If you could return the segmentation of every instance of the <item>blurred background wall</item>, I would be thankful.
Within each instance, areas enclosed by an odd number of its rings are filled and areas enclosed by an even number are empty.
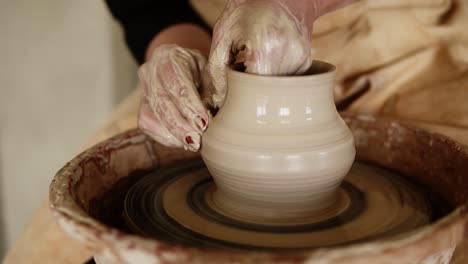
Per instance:
[[[0,0],[0,199],[0,255],[2,256],[28,222],[34,211],[47,195],[49,183],[57,170],[67,161],[71,159],[92,134],[98,129],[109,116],[114,106],[128,94],[136,85],[136,66],[125,46],[119,25],[114,21],[103,1],[41,0],[43,1],[23,0],[10,1]]]

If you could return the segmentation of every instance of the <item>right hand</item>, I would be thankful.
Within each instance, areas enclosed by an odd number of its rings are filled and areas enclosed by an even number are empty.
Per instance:
[[[206,92],[212,93],[210,104],[215,107],[221,107],[225,99],[227,88],[227,67],[238,59],[238,55],[243,54],[242,62],[245,67],[245,72],[262,75],[300,75],[307,71],[312,64],[311,43],[311,36],[314,21],[326,13],[349,4],[357,0],[229,0],[214,29],[210,55],[207,66],[207,76],[210,80],[205,83],[212,86],[206,88]]]
[[[161,144],[170,147],[183,147],[187,150],[196,151],[200,148],[201,133],[205,130],[210,119],[210,114],[203,104],[199,94],[198,89],[202,82],[202,73],[206,63],[206,59],[198,50],[187,49],[171,44],[165,44],[157,47],[154,51],[151,58],[139,68],[138,74],[142,84],[144,93],[141,103],[138,118],[138,126],[145,133]]]
[[[245,72],[262,75],[295,75],[304,73],[312,63],[310,40],[313,20],[318,16],[315,6],[316,0],[301,1],[296,0],[229,0],[222,14],[214,27],[213,38],[207,69],[209,81],[213,87],[209,90],[213,92],[211,104],[217,107],[221,107],[225,99],[227,88],[227,79],[226,72],[229,65],[235,62],[239,54],[243,53],[242,63],[245,67]]]

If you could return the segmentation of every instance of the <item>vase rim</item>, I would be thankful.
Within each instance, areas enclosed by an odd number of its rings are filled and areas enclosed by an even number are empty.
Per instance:
[[[318,60],[314,60],[311,66],[308,71],[304,74],[300,75],[262,75],[244,72],[236,69],[236,65],[232,65],[227,67],[228,75],[244,78],[254,79],[273,80],[299,80],[312,79],[325,78],[330,75],[334,75],[336,71],[336,66],[330,63],[324,61]]]

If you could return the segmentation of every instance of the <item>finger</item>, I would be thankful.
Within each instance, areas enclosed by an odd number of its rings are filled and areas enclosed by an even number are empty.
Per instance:
[[[218,45],[214,48],[210,54],[210,58],[208,62],[207,69],[207,78],[210,78],[205,82],[209,85],[212,85],[212,102],[215,107],[221,107],[224,101],[226,93],[227,88],[226,67],[232,62],[233,58],[231,52],[232,42],[228,36],[219,41]]]
[[[297,41],[279,40],[276,41],[272,40],[267,40],[273,42],[265,48],[266,43],[258,45],[252,48],[247,48],[245,54],[245,60],[244,64],[246,72],[261,75],[295,75],[302,74],[308,70],[312,63],[312,57],[310,56],[311,50],[307,43],[305,45],[301,40]]]
[[[239,63],[244,66],[243,70],[248,73],[267,75],[268,70],[265,70],[265,66],[264,66],[259,62],[263,59],[261,57],[263,52],[260,52],[261,48],[259,48],[254,45],[252,45],[251,41],[245,40],[239,40],[236,44],[235,42],[234,52],[239,54],[236,57]],[[267,64],[266,67],[270,67]]]
[[[152,95],[146,97],[153,114],[160,120],[162,125],[173,135],[180,141],[181,141],[185,149],[193,151],[197,151],[200,147],[200,134],[194,130],[180,112],[170,96],[165,89],[158,89],[151,94]],[[155,87],[162,87],[161,83]]]
[[[143,98],[140,107],[138,117],[138,125],[141,130],[156,141],[168,147],[183,147],[182,142],[169,132],[168,129],[163,126],[157,116],[154,115],[151,110],[146,99],[147,98]]]
[[[198,86],[200,86],[201,80],[201,76],[200,74],[205,66],[206,60],[200,52],[180,48],[176,48],[171,51],[169,58],[173,63],[167,64],[167,69],[161,72],[161,78],[165,84],[168,93],[171,97],[176,106],[195,131],[202,132],[205,130],[208,124],[209,116],[208,110],[204,107],[198,92]],[[169,75],[170,80],[169,82],[165,82]]]

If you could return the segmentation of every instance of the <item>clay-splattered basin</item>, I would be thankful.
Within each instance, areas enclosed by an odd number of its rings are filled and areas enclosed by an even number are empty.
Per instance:
[[[353,132],[357,149],[357,160],[368,162],[397,171],[433,191],[443,202],[444,216],[432,224],[401,236],[391,241],[380,241],[291,253],[217,250],[168,244],[162,241],[145,238],[129,233],[121,220],[123,202],[126,191],[145,172],[175,164],[185,159],[198,159],[199,155],[184,151],[165,148],[149,139],[138,130],[132,130],[109,139],[87,150],[75,158],[59,171],[50,186],[51,209],[61,228],[71,236],[95,250],[95,259],[100,263],[314,263],[436,263],[448,263],[456,246],[463,238],[468,236],[468,149],[442,136],[402,125],[391,120],[376,120],[370,116],[342,115]]]

